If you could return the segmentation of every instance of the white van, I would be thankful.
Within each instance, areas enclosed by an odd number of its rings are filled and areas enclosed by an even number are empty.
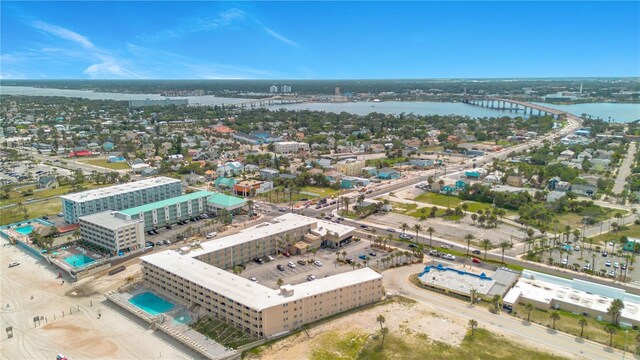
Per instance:
[[[212,233],[208,233],[206,236],[207,239],[211,239],[217,236],[217,232],[210,232]]]
[[[10,268],[13,267],[20,265],[20,263],[18,262],[13,262],[9,263],[8,267]]]

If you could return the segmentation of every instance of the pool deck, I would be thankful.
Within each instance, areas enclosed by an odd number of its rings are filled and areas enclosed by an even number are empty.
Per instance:
[[[150,324],[152,329],[160,330],[185,345],[209,359],[214,360],[222,360],[236,358],[239,356],[238,352],[227,348],[191,328],[185,324],[177,324],[173,321],[175,316],[193,315],[189,313],[185,307],[174,301],[174,299],[167,298],[149,289],[140,286],[129,292],[121,292],[112,291],[105,294],[108,300],[109,300],[146,322]],[[160,297],[176,305],[168,312],[153,316],[140,308],[129,302],[132,297],[145,292],[151,292]]]

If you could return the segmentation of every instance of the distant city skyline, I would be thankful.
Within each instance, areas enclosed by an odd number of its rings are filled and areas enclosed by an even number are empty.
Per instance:
[[[4,1],[0,3],[1,19],[0,77],[4,79],[404,79],[431,78],[532,78],[569,77],[639,77],[640,70],[640,2],[354,2],[189,2],[16,2]]]

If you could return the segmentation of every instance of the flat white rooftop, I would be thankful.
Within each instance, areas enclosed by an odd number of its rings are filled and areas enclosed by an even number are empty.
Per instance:
[[[80,217],[79,219],[112,230],[116,230],[126,225],[136,223],[141,221],[139,220],[129,220],[118,218],[112,215],[113,211],[104,211],[102,212],[96,213],[89,215]]]
[[[381,278],[380,274],[369,268],[364,268],[296,285],[289,285],[293,291],[293,295],[285,296],[278,290],[272,289],[188,256],[191,254],[182,255],[178,252],[171,250],[142,257],[143,261],[158,267],[226,297],[234,301],[259,311],[282,304],[367,281]]]
[[[487,295],[496,282],[488,276],[481,276],[454,269],[443,267],[427,267],[423,273],[419,276],[419,280],[424,284],[446,289],[467,295],[471,295],[471,289],[474,289],[479,294]]]
[[[274,218],[272,221],[262,223],[250,228],[245,229],[238,233],[217,239],[202,243],[200,249],[193,250],[187,255],[191,257],[195,257],[230,247],[270,236],[317,223],[321,222],[317,219],[290,213]]]
[[[97,189],[89,190],[82,192],[61,196],[62,199],[70,200],[76,202],[80,202],[89,201],[112,196],[125,193],[128,193],[144,189],[173,183],[180,183],[180,180],[166,177],[156,177],[142,180],[129,183],[121,184]]]

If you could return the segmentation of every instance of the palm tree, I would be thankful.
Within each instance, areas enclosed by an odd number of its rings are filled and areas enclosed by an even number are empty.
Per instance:
[[[617,222],[621,225],[624,225],[623,220],[623,215],[619,212],[615,212],[617,213],[613,216],[619,221]]]
[[[611,316],[613,325],[618,325],[619,319],[621,315],[621,313],[625,306],[623,301],[620,299],[615,299],[611,302],[610,306],[607,310],[607,314]]]
[[[381,314],[377,316],[376,321],[377,322],[380,324],[381,328],[382,331],[383,327],[383,326],[386,320],[384,316]]]
[[[583,316],[582,315],[578,321],[578,323],[581,327],[580,338],[582,338],[583,337],[584,327],[588,325],[588,323],[587,319]]]
[[[419,243],[420,243],[419,238],[419,233],[422,229],[422,227],[421,225],[416,223],[413,228],[416,234],[416,242]]]
[[[529,323],[530,319],[530,315],[534,308],[533,304],[529,303],[528,302],[525,306],[525,307],[527,311],[527,320]]]
[[[496,312],[499,312],[500,308],[500,303],[502,298],[500,295],[496,294],[497,295],[494,295],[492,299],[492,303]]]
[[[277,281],[277,286],[280,287],[284,284],[284,280],[280,278]]]
[[[488,239],[484,239],[481,244],[482,244],[484,251],[484,259],[486,262],[487,250],[491,248],[491,241]]]
[[[233,272],[235,275],[239,275],[243,270],[243,267],[239,265],[233,267]]]
[[[346,197],[343,197],[342,200],[345,211],[346,214],[349,215],[349,211],[350,199]]]
[[[469,233],[464,236],[465,241],[466,239],[467,241],[467,253],[465,254],[469,255],[470,243],[475,237],[473,234]]]
[[[608,324],[604,326],[604,331],[610,335],[609,347],[613,346],[612,345],[612,340],[613,336],[617,331],[616,327],[610,324]]]
[[[430,227],[426,230],[429,233],[430,237],[430,241],[429,245],[432,249],[433,248],[432,243],[432,237],[433,233],[435,233],[436,232],[434,228]]]
[[[385,327],[381,329],[382,338],[382,342],[381,346],[384,347],[384,343],[385,339],[389,332],[389,329]]]
[[[512,246],[510,242],[506,241],[504,241],[500,243],[499,246],[501,248],[502,254],[502,263],[504,263],[504,255],[505,249],[509,248]]]
[[[560,316],[558,312],[556,311],[552,311],[550,315],[551,320],[552,318],[553,323],[552,328],[555,330],[556,321],[560,319]]]
[[[254,202],[252,199],[248,199],[250,200],[247,200],[247,205],[249,209],[249,217],[251,217],[253,216],[253,212]]]
[[[474,332],[478,325],[478,322],[474,319],[470,319],[468,323],[471,331],[471,334],[473,337],[474,333]]]
[[[403,233],[407,233],[406,232],[409,227],[410,226],[406,223],[402,223],[400,227],[401,227]]]

